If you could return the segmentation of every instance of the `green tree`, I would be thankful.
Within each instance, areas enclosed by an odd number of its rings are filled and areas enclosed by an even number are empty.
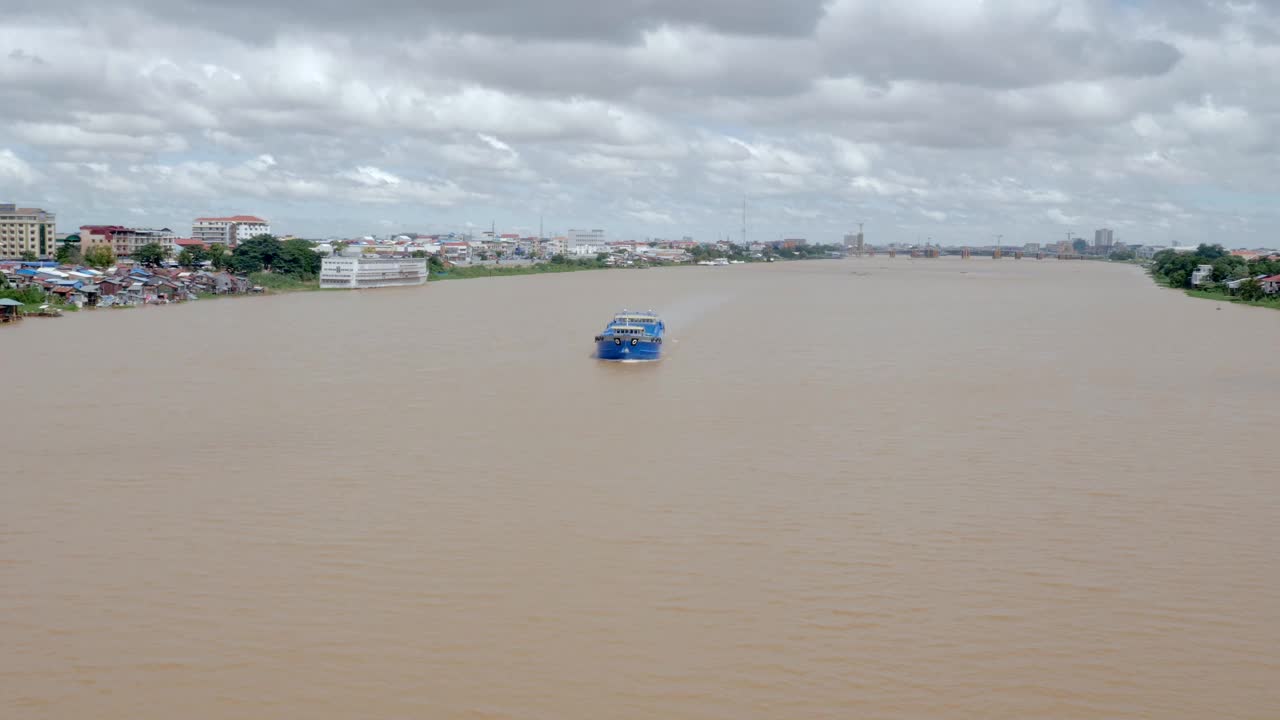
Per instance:
[[[1213,279],[1218,282],[1223,282],[1234,279],[1245,277],[1247,273],[1247,265],[1241,258],[1229,255],[1225,255],[1212,261],[1214,272]]]
[[[1247,266],[1248,274],[1253,276],[1262,275],[1268,276],[1280,274],[1280,260],[1273,260],[1263,257],[1249,262]]]
[[[1263,299],[1266,294],[1260,282],[1254,278],[1249,278],[1241,283],[1239,287],[1239,294],[1240,298],[1246,301],[1255,301]]]
[[[92,267],[101,269],[109,267],[116,262],[116,257],[114,252],[111,247],[104,245],[94,245],[84,252],[84,262]]]
[[[197,245],[186,247],[178,254],[177,261],[181,266],[189,268],[195,268],[207,260],[209,260],[209,253],[204,248]]]
[[[1159,253],[1153,258],[1152,271],[1157,280],[1161,280],[1172,287],[1189,287],[1191,275],[1199,264],[1205,261],[1195,253],[1181,253],[1171,250],[1166,250]]]
[[[206,254],[206,259],[210,261],[216,269],[227,269],[231,256],[226,245],[219,243],[211,243],[207,248],[203,250]]]
[[[55,254],[55,260],[61,264],[74,264],[80,261],[80,254],[78,245],[67,242],[61,242],[58,247]]]
[[[38,260],[38,257],[35,252],[27,250],[21,252],[20,255],[21,260],[31,262]]]
[[[158,243],[148,243],[138,248],[133,254],[133,259],[141,263],[145,266],[154,267],[161,265],[168,256],[168,252],[163,246]]]
[[[1217,244],[1212,245],[1206,244],[1200,244],[1194,254],[1194,256],[1208,262],[1216,260],[1228,254],[1221,244]]]
[[[311,279],[319,274],[322,263],[322,258],[314,249],[313,244],[308,241],[300,239],[292,239],[283,242],[271,267],[274,272],[300,279]]]
[[[280,255],[282,244],[275,237],[268,235],[260,235],[237,245],[230,258],[229,265],[236,273],[247,274],[272,269],[273,265]]]
[[[1127,247],[1120,246],[1120,248],[1113,250],[1109,257],[1112,261],[1130,261],[1135,259],[1135,253]]]

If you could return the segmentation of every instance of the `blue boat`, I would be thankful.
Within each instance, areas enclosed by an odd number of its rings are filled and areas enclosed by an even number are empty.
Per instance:
[[[636,362],[641,361],[651,361],[660,359],[665,326],[662,320],[653,312],[633,312],[624,310],[616,315],[601,334],[595,337],[598,358],[603,360]]]

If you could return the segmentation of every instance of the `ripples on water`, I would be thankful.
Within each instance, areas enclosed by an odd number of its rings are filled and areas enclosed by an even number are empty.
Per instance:
[[[1155,289],[1129,268],[1052,262],[876,260],[577,274],[434,284],[428,288],[230,300],[29,323],[0,332],[0,360],[11,378],[5,406],[22,410],[6,431],[0,514],[0,705],[6,718],[434,717],[439,718],[1269,718],[1280,708],[1280,571],[1274,559],[1280,513],[1270,466],[1280,387],[1264,361],[1280,349],[1274,314],[1198,301]],[[583,350],[611,312],[624,306],[662,310],[676,339],[659,365],[595,364]]]

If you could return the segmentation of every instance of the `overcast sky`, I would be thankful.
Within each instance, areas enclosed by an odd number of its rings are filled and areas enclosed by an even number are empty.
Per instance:
[[[590,0],[0,0],[0,198],[56,211],[62,232],[87,223],[169,226],[186,235],[196,215],[248,213],[267,217],[277,230],[311,237],[497,226],[500,232],[537,232],[540,213],[550,234],[572,227],[605,228],[612,238],[739,236],[742,197],[750,198],[749,237],[834,240],[863,222],[873,243],[930,238],[948,244],[1054,241],[1109,225],[1127,242],[1188,243],[1210,238],[1233,247],[1280,245],[1280,0]]]

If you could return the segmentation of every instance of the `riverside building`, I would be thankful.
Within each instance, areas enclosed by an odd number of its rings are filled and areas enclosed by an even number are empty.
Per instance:
[[[192,239],[206,244],[222,244],[230,247],[259,235],[272,233],[270,225],[266,220],[255,216],[238,215],[229,217],[207,217],[197,218],[193,221]]]
[[[21,208],[12,203],[0,203],[0,259],[18,259],[25,253],[31,253],[40,258],[52,257],[56,251],[55,214],[38,208]]]

